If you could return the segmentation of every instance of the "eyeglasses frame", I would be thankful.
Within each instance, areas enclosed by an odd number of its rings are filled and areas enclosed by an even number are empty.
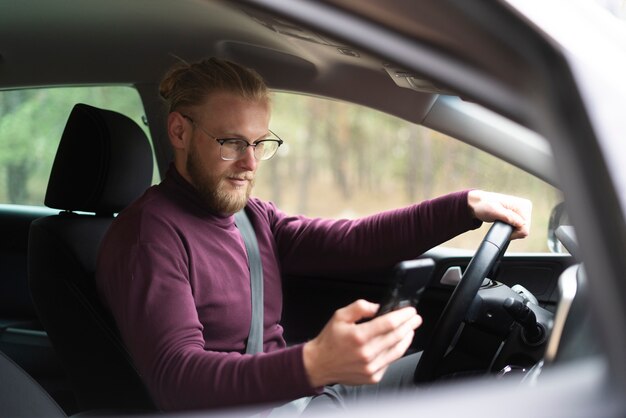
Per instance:
[[[220,156],[223,161],[235,161],[241,159],[245,155],[245,151],[247,151],[248,147],[253,147],[254,149],[253,155],[257,161],[267,161],[273,157],[284,142],[277,134],[270,130],[268,131],[277,139],[263,139],[255,141],[251,144],[246,138],[223,138],[217,137],[208,132],[196,122],[193,118],[186,114],[179,112],[183,118],[187,119],[192,125],[202,131],[207,136],[216,140],[220,145]],[[225,142],[234,140],[246,142],[246,147],[239,158],[229,159],[225,158],[222,153],[222,147]],[[273,154],[269,157],[265,159],[259,159],[256,155],[256,146],[263,142],[278,142],[278,146]]]

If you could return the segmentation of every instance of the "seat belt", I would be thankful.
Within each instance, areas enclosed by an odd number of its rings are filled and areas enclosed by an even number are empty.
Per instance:
[[[245,208],[235,214],[235,223],[241,234],[245,245],[248,256],[248,264],[250,272],[252,312],[251,325],[246,347],[245,354],[254,354],[262,352],[263,348],[263,317],[264,313],[263,304],[263,276],[261,259],[255,232],[250,221],[245,212]],[[305,409],[313,397],[308,397],[300,398],[273,409],[269,415],[269,418],[275,417],[294,416],[300,415]],[[266,414],[253,415],[254,418],[261,417],[267,417]]]
[[[250,273],[251,297],[251,310],[252,314],[249,334],[246,345],[246,354],[255,354],[263,351],[263,317],[264,313],[263,298],[263,273],[261,259],[258,244],[254,230],[250,221],[245,212],[245,208],[235,214],[235,223],[241,234],[245,245],[248,258],[248,265]]]

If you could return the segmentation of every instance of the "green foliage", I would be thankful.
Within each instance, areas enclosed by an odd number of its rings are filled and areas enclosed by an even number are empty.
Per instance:
[[[141,119],[143,112],[143,107],[136,90],[128,87],[81,87],[75,88],[37,89],[5,91],[0,92],[0,202],[23,204],[42,205],[47,182],[57,148],[67,119],[75,103],[84,103],[120,112],[131,117],[149,134]]]

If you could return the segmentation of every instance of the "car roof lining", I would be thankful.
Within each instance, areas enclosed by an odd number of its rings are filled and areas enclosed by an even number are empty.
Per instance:
[[[0,88],[49,86],[54,85],[137,84],[156,83],[170,66],[179,59],[192,61],[209,56],[221,56],[255,68],[263,75],[272,89],[295,91],[359,103],[418,123],[428,111],[434,99],[434,95],[400,88],[389,90],[391,81],[382,61],[311,31],[252,9],[242,12],[241,8],[219,2],[179,1],[174,9],[167,0],[111,1],[106,3],[69,1],[67,7],[40,0],[27,0],[11,4],[11,12],[0,15],[0,38],[11,39],[27,21],[32,31],[0,47]],[[383,94],[390,98],[383,102],[370,100],[373,91],[375,96]],[[42,42],[41,33],[49,33],[52,27],[56,35]],[[116,31],[105,30],[115,21]],[[198,43],[189,43],[190,32]],[[363,83],[371,90],[364,94]],[[47,69],[42,77],[42,65]]]
[[[142,86],[141,93],[144,104],[149,101],[153,109],[158,100],[157,85],[163,73],[179,59],[191,61],[208,56],[219,56],[255,68],[274,90],[295,92],[357,103],[454,136],[485,151],[495,153],[491,141],[464,128],[474,123],[459,101],[453,106],[440,105],[433,110],[434,103],[449,103],[446,98],[433,93],[433,88],[451,92],[449,86],[435,85],[422,74],[411,70],[402,78],[403,64],[392,63],[366,52],[367,45],[356,47],[288,19],[273,15],[245,4],[193,0],[177,2],[177,7],[171,8],[168,0],[111,1],[107,3],[66,0],[67,7],[54,6],[46,0],[26,0],[11,5],[11,13],[0,15],[0,37],[5,39],[28,22],[33,29],[18,40],[0,47],[0,88],[32,86],[118,84]],[[454,25],[453,16],[442,16],[438,8],[426,1],[419,0],[423,13],[416,14],[410,4],[396,0],[407,8],[407,16],[414,13],[415,29],[403,22],[408,36],[421,36],[425,45],[445,51],[458,50],[460,46],[452,31],[445,34],[433,29],[435,24]],[[498,156],[553,184],[557,184],[553,171],[544,164],[551,156],[527,160],[519,158],[520,153],[499,152]],[[162,121],[154,121],[154,112],[148,112],[153,139],[159,162],[170,159],[167,138],[160,134]],[[367,13],[379,13],[384,21],[390,18],[377,2],[367,1],[363,9]],[[55,36],[42,42],[41,34],[54,28]],[[349,2],[338,0],[330,2],[346,8]],[[447,71],[440,62],[431,71]],[[108,29],[112,21],[117,26],[113,34]],[[42,65],[46,68],[44,78],[40,69]],[[198,41],[190,44],[190,36]],[[116,48],[122,42],[125,48]]]

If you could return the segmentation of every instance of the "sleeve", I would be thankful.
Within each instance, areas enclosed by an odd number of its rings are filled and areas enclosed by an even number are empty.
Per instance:
[[[248,355],[235,352],[218,352],[205,350],[202,328],[196,309],[192,289],[189,283],[185,255],[165,239],[164,243],[138,242],[126,252],[116,252],[116,263],[106,263],[106,256],[101,259],[109,267],[101,273],[110,275],[102,292],[114,316],[122,337],[136,366],[158,407],[167,411],[190,409],[201,409],[258,403],[265,404],[290,400],[317,393],[309,384],[304,369],[301,345],[266,354]]]
[[[417,257],[427,250],[469,230],[478,228],[482,223],[474,218],[467,203],[468,190],[449,194],[401,209],[385,212],[355,220],[340,220],[312,219],[277,215],[273,220],[273,229],[284,272],[288,274],[309,274],[333,272],[340,273],[367,271],[388,267],[400,261]]]

